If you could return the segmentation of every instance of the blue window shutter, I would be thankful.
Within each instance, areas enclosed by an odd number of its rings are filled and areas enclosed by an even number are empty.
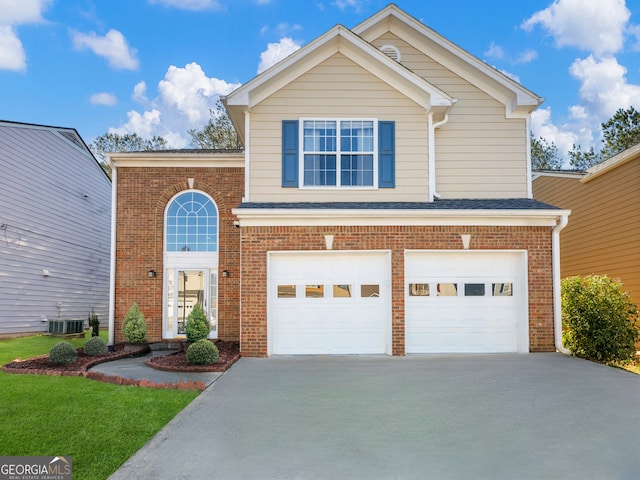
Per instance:
[[[282,120],[282,188],[293,187],[298,187],[298,170],[299,166],[298,153],[298,120]]]
[[[395,122],[391,121],[378,121],[378,172],[379,176],[378,183],[378,188],[395,188]]]

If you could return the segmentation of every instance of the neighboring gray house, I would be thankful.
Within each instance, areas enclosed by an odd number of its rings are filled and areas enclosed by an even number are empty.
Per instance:
[[[70,319],[85,320],[93,308],[102,323],[106,328],[108,318],[110,251],[111,182],[75,129],[0,121],[0,335],[48,331],[48,320]]]

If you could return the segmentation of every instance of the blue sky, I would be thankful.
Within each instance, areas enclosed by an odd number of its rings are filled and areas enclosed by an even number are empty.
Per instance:
[[[174,148],[189,147],[187,129],[203,127],[217,98],[250,79],[263,69],[338,24],[351,28],[387,5],[387,1],[375,0],[0,0],[0,119],[76,128],[87,143],[107,131],[135,132],[146,138],[156,134],[166,137]],[[514,78],[546,100],[531,118],[534,133],[556,142],[562,154],[574,143],[599,148],[599,126],[619,108],[640,107],[640,2],[620,0],[396,0],[398,6],[461,47]]]

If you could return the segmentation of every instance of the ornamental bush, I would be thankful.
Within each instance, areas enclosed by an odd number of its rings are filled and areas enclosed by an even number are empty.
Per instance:
[[[138,306],[135,302],[130,308],[124,319],[122,330],[123,334],[128,342],[132,344],[143,344],[146,340],[146,322],[143,315],[140,311]]]
[[[562,282],[563,343],[576,356],[604,363],[623,363],[635,359],[636,343],[640,334],[638,323],[638,313],[636,305],[631,302],[629,293],[624,291],[622,282],[599,275],[566,277]]]
[[[66,341],[62,341],[52,346],[49,353],[49,361],[54,364],[59,365],[68,365],[76,361],[77,357],[77,351],[75,347],[70,343]]]
[[[206,339],[210,331],[210,327],[205,312],[199,304],[196,304],[188,316],[185,325],[185,331],[188,342],[195,342],[202,339]]]
[[[200,339],[189,346],[186,353],[186,359],[189,364],[202,365],[209,365],[217,362],[219,355],[218,348],[210,341],[206,339]]]
[[[100,337],[92,337],[85,343],[84,348],[84,353],[90,356],[99,356],[104,355],[108,352],[108,348],[106,342]]]

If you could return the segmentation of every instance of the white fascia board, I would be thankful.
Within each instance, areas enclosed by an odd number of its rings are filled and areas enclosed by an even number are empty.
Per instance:
[[[244,168],[245,162],[245,158],[244,153],[219,154],[211,153],[163,153],[161,150],[147,153],[113,153],[108,155],[109,162],[114,168],[123,167],[158,167],[187,168],[198,167],[221,168]]]
[[[507,115],[511,117],[521,117],[529,113],[542,103],[543,99],[502,73],[436,32],[394,5],[392,4],[355,27],[352,31],[357,35],[361,36],[369,29],[374,36],[379,36],[380,25],[389,30],[458,75],[479,86],[488,93],[503,102],[507,107]],[[404,38],[409,33],[405,30],[401,32],[394,31],[393,22],[388,22],[388,17],[394,18],[416,31],[421,37],[429,40],[444,50],[449,56],[439,55],[433,50],[426,51],[419,37],[414,35],[411,39]],[[451,61],[451,57],[456,58],[473,69],[485,75],[492,81],[510,92],[507,99],[504,93],[480,78],[471,71],[460,67]],[[373,39],[364,37],[368,42]]]
[[[371,73],[398,90],[429,111],[432,106],[450,108],[456,101],[443,91],[409,70],[344,27],[338,25],[306,46],[298,50],[254,79],[239,88],[224,98],[224,103],[230,107],[242,105],[250,109],[296,78],[335,54],[339,52],[364,68]],[[267,82],[271,82],[268,88],[262,88]]]
[[[640,144],[637,144],[598,164],[587,169],[586,174],[581,181],[582,183],[586,183],[630,161],[640,159]]]
[[[559,218],[570,215],[570,210],[386,210],[303,209],[246,209],[238,208],[231,211],[239,219],[241,227],[273,226],[445,226],[449,225],[458,226],[543,226],[556,227]]]
[[[544,177],[555,177],[580,180],[587,174],[583,172],[559,171],[532,171],[532,182],[539,178]]]

